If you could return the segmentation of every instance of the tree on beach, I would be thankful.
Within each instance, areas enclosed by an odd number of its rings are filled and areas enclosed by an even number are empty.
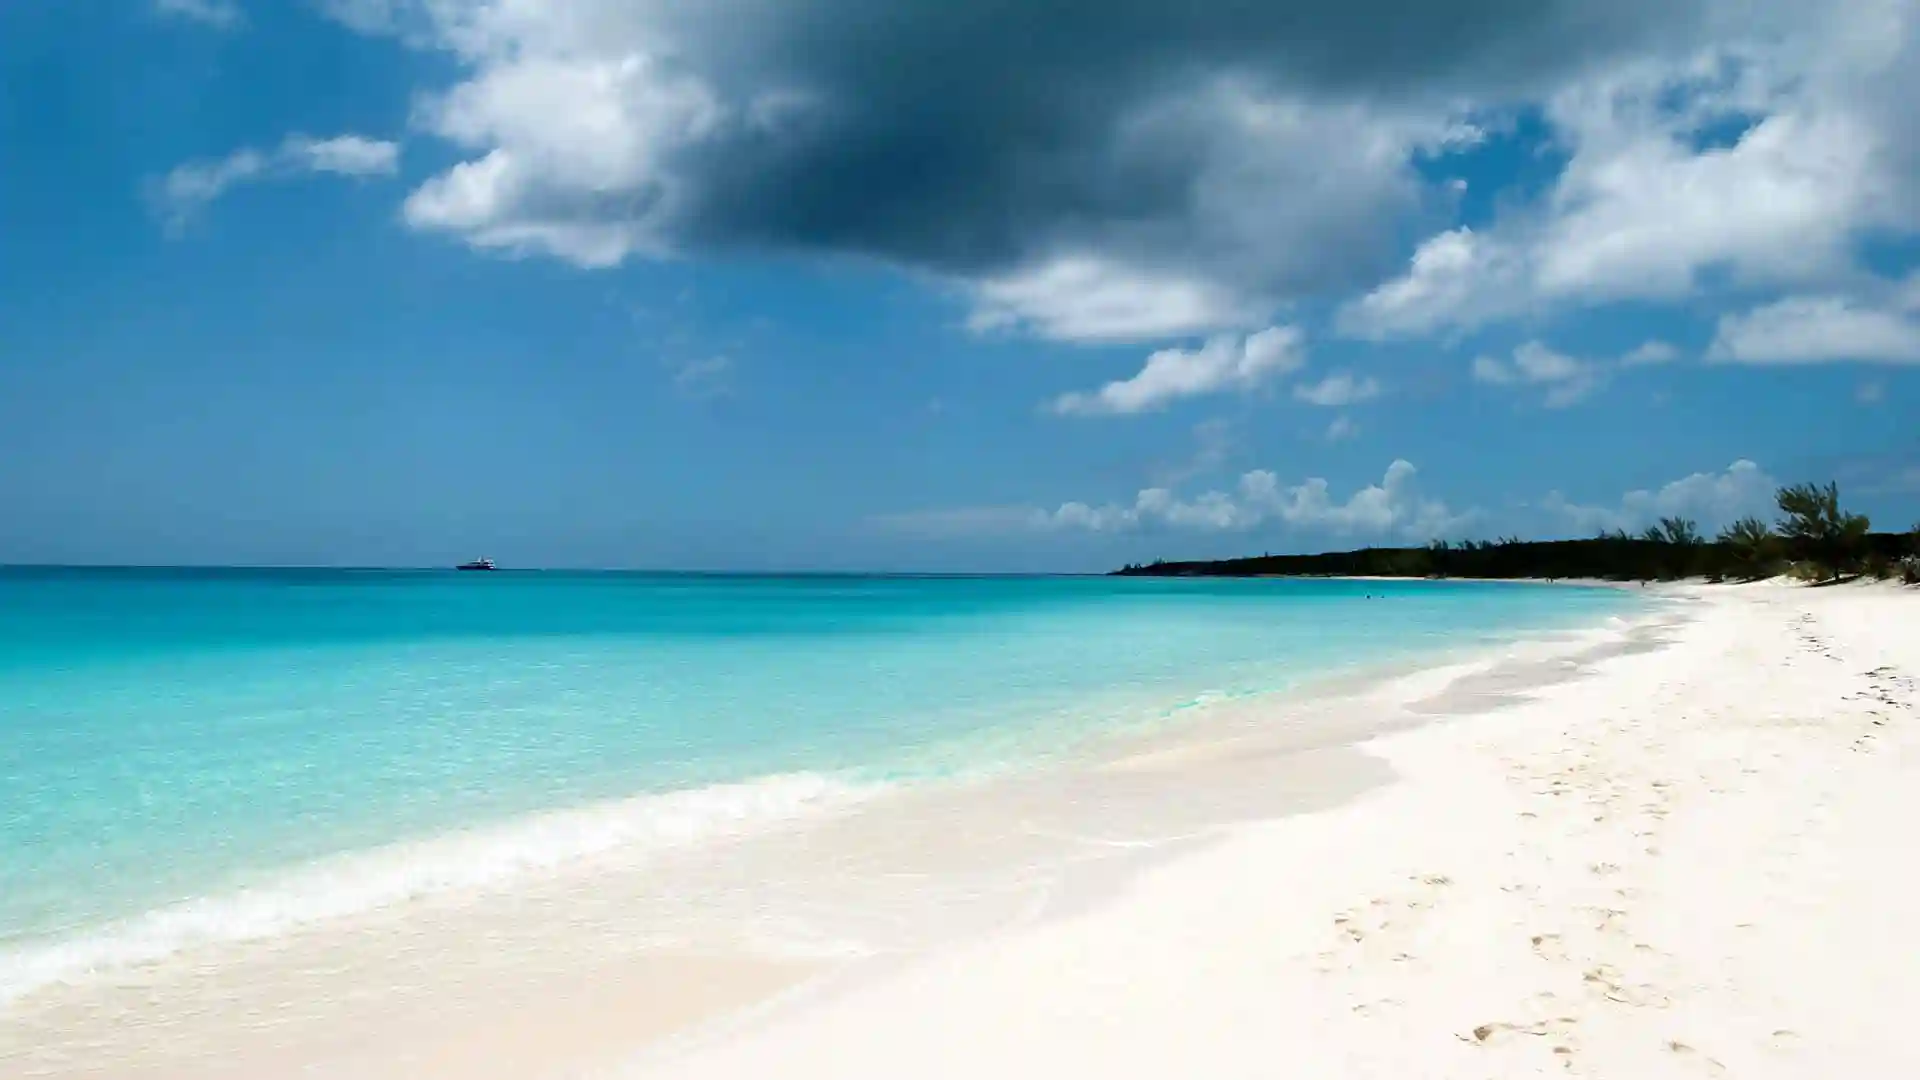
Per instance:
[[[1732,572],[1747,580],[1756,580],[1771,575],[1776,560],[1778,541],[1772,528],[1757,517],[1748,516],[1733,523],[1722,530],[1716,542],[1725,547]]]
[[[1783,516],[1777,527],[1752,515],[1729,524],[1708,540],[1693,519],[1673,515],[1635,533],[1614,525],[1588,538],[1524,541],[1510,534],[1493,540],[1433,538],[1419,548],[1370,547],[1352,551],[1201,561],[1156,561],[1152,566],[1130,566],[1121,572],[1165,576],[1364,576],[1520,579],[1592,578],[1619,581],[1645,581],[1703,576],[1710,581],[1760,579],[1786,571],[1824,582],[1866,570],[1920,585],[1920,526],[1907,533],[1870,533],[1868,517],[1842,510],[1836,484],[1779,488],[1775,499]]]
[[[1676,579],[1689,576],[1694,573],[1700,560],[1700,546],[1703,541],[1693,520],[1674,516],[1661,518],[1657,524],[1648,527],[1640,538],[1649,545],[1656,545],[1657,557],[1655,563],[1658,576],[1668,579]]]
[[[1660,519],[1657,538],[1677,546],[1691,547],[1700,545],[1703,541],[1696,522],[1691,519],[1676,517],[1664,517]]]
[[[1827,581],[1859,570],[1870,522],[1866,516],[1843,511],[1840,506],[1837,482],[1824,485],[1802,484],[1781,488],[1775,499],[1784,518],[1778,530],[1795,554],[1804,556]]]

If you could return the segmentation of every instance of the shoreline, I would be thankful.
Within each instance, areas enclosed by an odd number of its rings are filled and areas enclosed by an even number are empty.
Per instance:
[[[444,893],[483,897],[513,890],[533,878],[574,877],[655,853],[656,846],[696,845],[704,838],[723,843],[763,831],[803,830],[818,818],[883,809],[869,804],[916,791],[966,792],[1007,778],[1019,781],[1102,767],[1110,758],[1131,756],[1141,747],[1210,737],[1254,711],[1261,719],[1284,712],[1298,730],[1305,714],[1410,673],[1463,662],[1515,643],[1594,632],[1602,617],[1589,614],[1544,624],[1475,631],[1441,643],[1422,643],[1303,675],[1285,674],[1281,683],[1250,690],[1206,691],[1190,700],[1169,704],[1153,719],[1138,717],[1085,731],[1029,760],[1013,760],[946,777],[917,776],[903,781],[854,771],[763,774],[542,810],[524,815],[327,855],[279,870],[256,881],[101,923],[71,937],[36,942],[35,948],[0,957],[0,1035],[7,1003],[71,981],[162,967],[177,953],[242,953],[247,945],[382,917],[381,912],[449,899]],[[1319,736],[1327,745],[1348,744],[1378,726],[1348,717],[1336,733]],[[1127,705],[1096,698],[1095,711]],[[672,820],[661,824],[645,819],[656,810]]]
[[[1393,779],[1352,744],[1427,717],[1381,717],[1382,689],[1495,652],[1559,650],[1605,629],[1556,627],[1385,660],[1285,689],[1210,703],[1163,728],[1097,737],[1069,764],[1052,763],[1017,775],[883,795],[885,804],[731,844],[734,875],[672,856],[610,873],[590,863],[510,895],[434,896],[256,941],[204,946],[165,960],[30,994],[18,1011],[0,1014],[0,1064],[33,1075],[252,1076],[316,1064],[354,1076],[410,1075],[421,1060],[465,1061],[461,1075],[506,1077],[564,1065],[568,1073],[601,1066],[642,1046],[892,963],[1102,902],[1138,873],[1210,841],[1225,827],[1339,804]],[[661,895],[663,881],[686,886],[688,896],[728,896],[692,940],[649,940],[650,917],[686,914]],[[817,930],[845,929],[797,950],[787,928],[761,924],[779,908],[807,911]],[[240,1026],[218,1022],[224,1011],[255,1018]],[[347,1047],[384,1046],[387,1055],[349,1053]],[[547,987],[532,997],[515,987]]]
[[[951,948],[636,1057],[618,1076],[679,1078],[1048,1075],[1266,1077],[1281,1059],[1299,1076],[1577,1075],[1619,1077],[1902,1075],[1920,1070],[1920,1053],[1893,1034],[1920,1003],[1920,932],[1908,919],[1910,824],[1920,812],[1920,671],[1919,594],[1884,584],[1820,590],[1764,583],[1665,590],[1688,605],[1683,617],[1568,665],[1537,657],[1407,683],[1434,722],[1363,741],[1357,749],[1390,767],[1396,780],[1329,807],[1228,828],[1215,841],[1148,868],[1097,906]]]
[[[1250,580],[1319,580],[1373,583],[1410,582],[1427,583],[1456,583],[1531,586],[1572,587],[1626,591],[1637,594],[1658,595],[1663,589],[1669,593],[1677,589],[1706,586],[1706,579],[1697,577],[1659,581],[1639,581],[1584,577],[1506,577],[1363,575],[1256,574],[1246,576]],[[1208,580],[1212,575],[1189,575],[1183,580]],[[1736,582],[1735,586],[1755,582]]]
[[[1007,627],[1022,643],[974,632],[993,620],[929,618],[930,638],[878,636],[873,653],[830,635],[797,649],[729,656],[730,647],[697,646],[653,662],[625,647],[539,649],[525,688],[503,658],[455,644],[389,664],[385,645],[323,653],[365,690],[342,691],[322,678],[284,680],[266,664],[251,663],[247,716],[300,715],[315,719],[313,747],[276,757],[273,727],[256,722],[230,750],[194,742],[207,712],[194,695],[229,692],[217,662],[179,676],[99,650],[101,689],[54,657],[19,666],[29,705],[51,701],[52,733],[74,727],[102,741],[76,771],[28,752],[24,890],[0,897],[0,1003],[59,980],[235,939],[258,939],[441,891],[486,891],[575,862],[718,834],[857,802],[889,788],[1073,762],[1110,735],[1178,726],[1236,698],[1287,692],[1305,680],[1518,632],[1514,627],[1592,619],[1610,596],[1568,597],[1439,585],[1402,587],[1437,599],[1390,613],[1339,601],[1351,588],[1301,587],[1297,594],[1339,602],[1327,621],[1289,615],[1294,588],[1136,590],[1093,588],[996,591],[985,611],[1009,615],[1030,597],[1092,601],[1034,607]],[[87,807],[92,765],[138,771],[156,795],[152,814],[135,805],[63,815],[66,799]],[[552,740],[488,699],[504,693],[508,704],[558,702]],[[323,758],[358,746],[384,764],[378,783]],[[155,739],[114,747],[111,726],[152,716]],[[719,678],[730,667],[756,672],[766,662],[765,692]],[[854,593],[855,607],[884,613],[898,590]],[[381,714],[404,702],[428,723],[386,724]],[[630,703],[619,700],[621,682],[662,688]],[[1074,624],[1109,601],[1126,617]],[[194,776],[241,797],[199,798]],[[783,663],[783,652],[816,658],[809,667]],[[815,679],[845,661],[851,678]],[[192,844],[202,822],[220,844]],[[153,642],[131,633],[130,660]],[[142,822],[174,824],[142,839]],[[464,678],[460,664],[500,673]],[[419,731],[411,760],[395,755]],[[450,692],[429,700],[439,677]]]
[[[1555,578],[1533,577],[1409,576],[1373,575],[1302,575],[1270,574],[1257,576],[1268,579],[1283,579],[1311,577],[1323,577],[1327,580],[1374,582],[1416,581],[1421,582],[1460,582],[1486,584],[1552,585],[1616,589],[1669,588],[1702,584],[1703,580],[1698,578],[1650,583],[1586,577],[1565,577]]]

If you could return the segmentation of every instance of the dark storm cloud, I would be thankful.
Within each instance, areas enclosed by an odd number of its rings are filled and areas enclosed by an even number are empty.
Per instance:
[[[1712,34],[1707,6],[1735,0],[1339,0],[1195,4],[1172,0],[986,0],[716,0],[695,4],[592,0],[546,6],[500,0],[424,0],[397,23],[380,0],[356,0],[355,25],[411,26],[405,33],[456,53],[470,78],[423,112],[423,125],[471,150],[470,164],[423,185],[407,208],[414,225],[457,233],[480,246],[543,251],[601,266],[641,251],[766,250],[860,255],[977,284],[1014,284],[993,294],[1016,322],[1118,279],[1125,287],[1101,297],[1110,310],[1169,283],[1188,283],[1179,313],[1119,323],[1188,328],[1252,319],[1290,298],[1373,282],[1448,213],[1447,194],[1421,181],[1412,159],[1441,148],[1462,116],[1537,98],[1582,73],[1629,56],[1680,56]],[[1046,276],[1065,259],[1083,259],[1073,274]]]
[[[1016,260],[1039,237],[1184,222],[1192,212],[1196,177],[1238,131],[1201,111],[1142,130],[1128,120],[1214,80],[1233,77],[1272,92],[1431,112],[1437,99],[1514,93],[1623,52],[1688,39],[1700,23],[1698,6],[1650,0],[1518,0],[1180,3],[1157,0],[956,3],[879,0],[766,4],[735,0],[678,17],[668,27],[693,67],[736,92],[772,83],[817,94],[825,107],[796,131],[705,145],[688,161],[698,197],[685,224],[690,240],[856,250],[953,270],[976,271]]]

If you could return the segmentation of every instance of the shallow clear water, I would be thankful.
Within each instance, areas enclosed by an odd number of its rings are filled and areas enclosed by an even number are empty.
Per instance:
[[[123,959],[145,959],[194,938],[250,936],[440,888],[471,887],[627,844],[676,843],[857,798],[873,785],[1040,762],[1095,734],[1165,722],[1210,697],[1276,690],[1324,674],[1535,629],[1591,623],[1634,602],[1615,591],[1472,583],[1066,578],[738,577],[625,574],[360,571],[0,570],[0,987]]]

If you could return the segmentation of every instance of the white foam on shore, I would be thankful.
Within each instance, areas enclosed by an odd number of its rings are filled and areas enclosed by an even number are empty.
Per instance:
[[[322,860],[238,892],[189,900],[65,938],[0,949],[0,1005],[48,985],[160,961],[191,947],[268,938],[314,923],[356,915],[427,896],[492,890],[599,857],[633,858],[761,832],[787,823],[844,811],[888,790],[886,785],[848,783],[815,773],[773,775],[750,781],[629,798]]]

